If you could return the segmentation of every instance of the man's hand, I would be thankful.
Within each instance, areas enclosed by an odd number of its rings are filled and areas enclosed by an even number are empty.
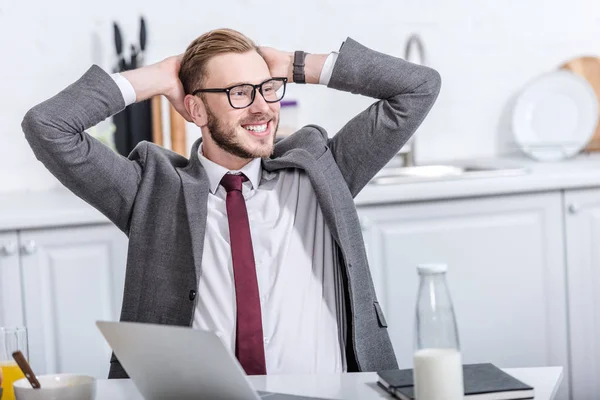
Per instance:
[[[289,82],[293,81],[292,71],[293,73],[293,53],[281,51],[271,47],[259,47],[259,52],[267,64],[272,77],[287,77]]]
[[[183,55],[177,55],[165,59],[157,63],[133,70],[125,71],[120,73],[132,84],[135,91],[137,102],[145,100],[157,95],[164,95],[178,112],[188,121],[192,120],[185,108],[184,101],[185,93],[181,82],[179,79],[179,72]]]
[[[180,114],[190,123],[192,120],[187,111],[184,105],[185,92],[182,83],[179,78],[179,73],[183,56],[182,54],[176,56],[170,57],[162,61],[160,64],[164,71],[165,75],[169,79],[170,83],[165,91],[164,95],[178,112]]]

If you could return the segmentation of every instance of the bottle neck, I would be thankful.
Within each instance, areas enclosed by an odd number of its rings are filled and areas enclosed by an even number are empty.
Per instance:
[[[420,274],[420,283],[417,303],[416,316],[416,345],[417,349],[431,348],[443,348],[460,349],[457,327],[450,293],[446,283],[445,273],[429,273],[425,274]]]
[[[449,290],[447,286],[445,273],[437,273],[435,274],[422,274],[420,277],[420,298],[424,295],[430,297],[433,306],[440,306],[443,304],[451,303]]]

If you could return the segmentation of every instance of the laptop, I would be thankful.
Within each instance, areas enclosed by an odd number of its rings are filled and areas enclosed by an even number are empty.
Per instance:
[[[317,398],[257,391],[253,388],[239,362],[227,349],[215,333],[186,327],[128,322],[115,322],[97,321],[96,324],[140,393],[147,400],[179,399],[183,400],[203,398],[218,400],[304,400]]]

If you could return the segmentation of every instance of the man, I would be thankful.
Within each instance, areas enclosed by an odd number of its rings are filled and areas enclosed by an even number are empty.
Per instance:
[[[216,332],[249,374],[302,373],[337,373],[345,371],[373,371],[397,367],[385,320],[375,295],[353,199],[372,177],[394,156],[422,122],[438,95],[441,81],[438,72],[369,49],[348,38],[337,52],[326,55],[284,52],[258,46],[237,31],[221,29],[204,34],[191,43],[182,57],[172,57],[156,64],[110,76],[95,65],[70,87],[28,111],[21,126],[36,156],[64,185],[102,212],[130,237],[121,321],[182,325]],[[83,131],[123,109],[127,104],[164,94],[177,110],[201,129],[202,136],[192,147],[190,160],[144,141],[126,158],[119,156]],[[379,99],[329,139],[322,127],[309,125],[274,145],[279,118],[279,102],[288,82],[318,84]],[[128,377],[113,355],[109,378]]]

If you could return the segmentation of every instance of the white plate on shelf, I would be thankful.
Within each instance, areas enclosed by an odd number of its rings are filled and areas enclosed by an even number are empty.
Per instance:
[[[599,106],[594,90],[586,80],[569,71],[561,70],[548,73],[536,79],[526,86],[516,99],[512,117],[512,129],[516,143],[525,153],[536,160],[545,161],[556,161],[574,156],[582,150],[592,138],[598,122]]]

